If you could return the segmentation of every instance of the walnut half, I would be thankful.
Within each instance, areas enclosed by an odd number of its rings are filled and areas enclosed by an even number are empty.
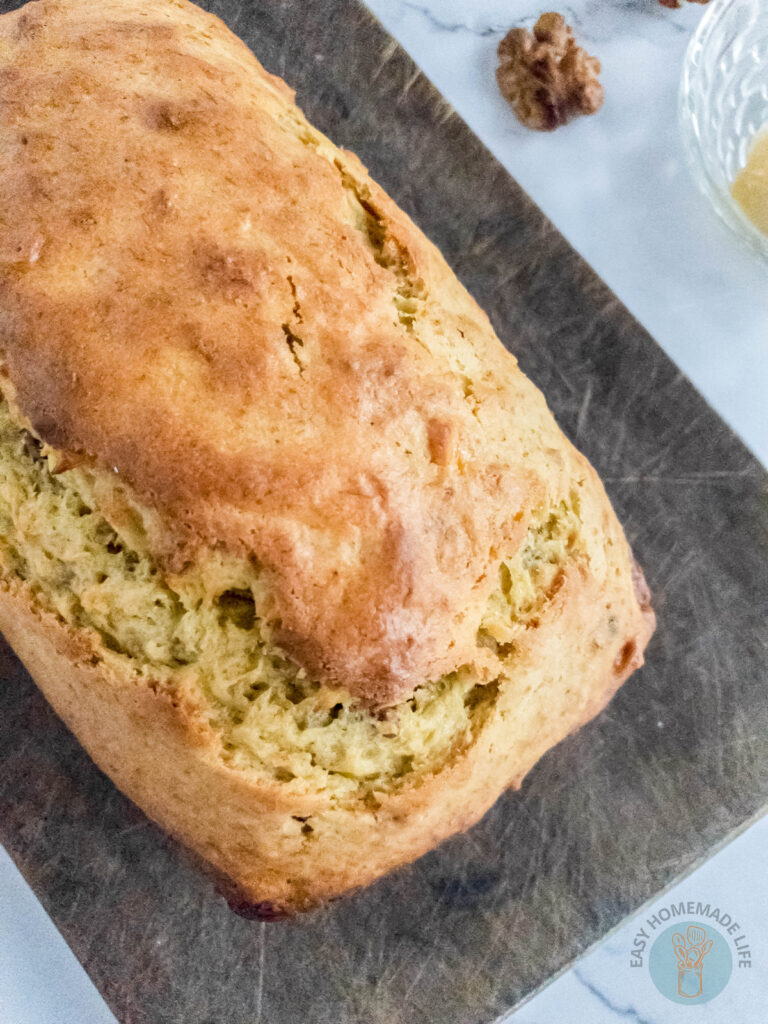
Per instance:
[[[497,80],[500,91],[512,106],[519,120],[529,128],[550,132],[578,115],[595,113],[602,105],[604,93],[598,78],[601,68],[600,62],[575,43],[572,31],[559,13],[546,13],[541,15],[532,32],[522,28],[512,28],[498,46],[499,65],[497,69]]]

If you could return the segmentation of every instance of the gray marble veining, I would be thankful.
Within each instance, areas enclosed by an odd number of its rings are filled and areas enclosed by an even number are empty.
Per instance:
[[[597,43],[610,38],[625,36],[654,38],[658,33],[670,29],[683,34],[689,30],[684,17],[659,5],[655,0],[619,0],[608,5],[602,0],[584,0],[577,5],[558,4],[557,9],[575,31],[580,42]],[[483,3],[480,12],[460,0],[446,0],[440,3],[426,0],[398,0],[392,5],[402,12],[409,11],[421,16],[436,33],[467,33],[480,38],[501,37],[513,26],[521,25],[530,28],[542,13],[542,7],[530,4],[530,0],[515,0],[498,3],[492,1]]]

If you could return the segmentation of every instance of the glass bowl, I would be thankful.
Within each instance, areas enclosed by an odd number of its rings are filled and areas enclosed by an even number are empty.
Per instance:
[[[744,240],[768,260],[768,237],[750,222],[731,195],[730,188],[737,173],[746,163],[748,150],[755,136],[768,126],[768,0],[712,0],[686,52],[679,94],[679,114],[684,150],[693,177],[722,219]]]

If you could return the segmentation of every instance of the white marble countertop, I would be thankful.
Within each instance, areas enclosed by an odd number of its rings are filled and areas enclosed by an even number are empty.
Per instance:
[[[694,190],[683,165],[676,120],[676,93],[683,50],[703,11],[698,5],[669,12],[652,0],[574,0],[562,9],[588,49],[602,59],[606,101],[601,113],[546,136],[522,130],[494,88],[495,47],[506,29],[516,23],[531,25],[542,9],[522,0],[368,0],[371,8],[487,145],[765,464],[768,458],[768,268],[740,246]],[[656,911],[649,907],[509,1018],[516,1024],[598,1024],[628,1020],[637,1024],[677,1024],[682,1019],[704,1024],[762,1024],[768,1017],[768,973],[765,968],[768,936],[768,819],[761,820],[655,904],[681,899],[700,900],[729,909],[749,934],[754,957],[753,969],[736,972],[723,994],[705,1005],[680,1007],[656,992],[646,971],[630,968],[630,943],[639,923]],[[0,848],[0,1022],[10,1024],[114,1024],[113,1017],[9,859]]]

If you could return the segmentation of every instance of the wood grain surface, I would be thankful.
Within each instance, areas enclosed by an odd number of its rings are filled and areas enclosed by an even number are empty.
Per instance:
[[[500,336],[544,391],[562,426],[600,471],[655,595],[659,623],[645,669],[631,678],[602,716],[545,756],[519,792],[505,796],[477,827],[371,888],[300,920],[267,924],[234,916],[182,850],[114,789],[52,713],[6,645],[0,644],[0,837],[122,1024],[488,1024],[506,1012],[737,830],[768,803],[768,493],[766,473],[612,294],[580,259],[365,9],[354,0],[216,0],[208,5],[245,39],[266,67],[287,79],[310,118],[339,144],[354,150],[434,241],[491,317]]]

